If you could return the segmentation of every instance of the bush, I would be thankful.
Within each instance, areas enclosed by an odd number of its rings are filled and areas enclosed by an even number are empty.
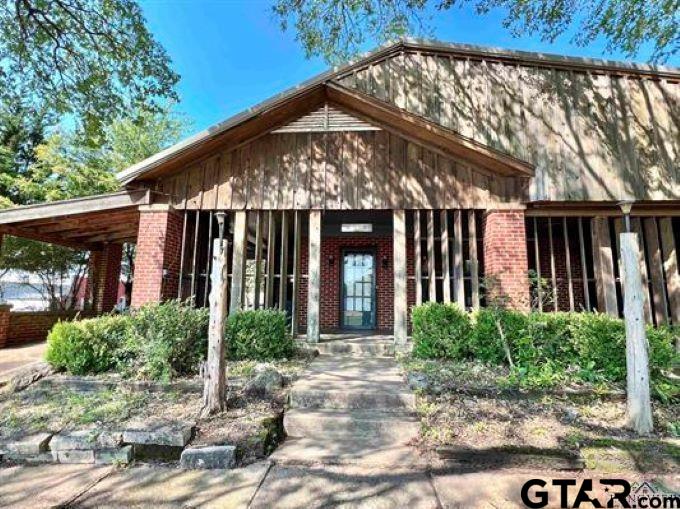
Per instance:
[[[135,311],[132,316],[132,325],[125,344],[121,346],[119,369],[125,374],[131,374],[138,377],[166,381],[181,376],[197,375],[201,363],[207,354],[207,341],[209,314],[208,308],[195,308],[180,301],[175,300],[159,304],[149,304]]]
[[[439,358],[460,359],[466,357],[468,352],[468,343],[472,328],[469,316],[456,304],[448,304],[431,302],[413,307],[412,314],[413,331],[412,333],[414,345],[413,350],[413,355],[420,358]]]
[[[117,363],[117,349],[124,341],[130,327],[130,320],[129,316],[106,315],[98,318],[68,322],[59,322],[54,325],[47,338],[46,360],[57,369],[64,369],[75,375],[79,375],[99,373],[112,369]]]
[[[488,309],[483,309],[474,314],[474,327],[469,339],[469,349],[472,357],[486,363],[495,364],[501,364],[506,362],[506,357],[497,325],[496,319],[500,320],[506,338],[512,351],[514,346],[523,343],[523,338],[528,332],[528,316],[519,312],[505,310],[501,311]]]
[[[592,313],[523,313],[510,310],[484,309],[475,313],[470,324],[466,314],[445,304],[426,304],[413,309],[414,357],[461,359],[467,357],[492,365],[508,364],[498,327],[500,323],[515,366],[510,379],[523,387],[548,387],[572,382],[623,383],[626,377],[625,326],[622,320],[604,314]],[[650,372],[655,392],[662,397],[671,397],[675,393],[664,385],[662,371],[669,369],[678,358],[673,349],[678,331],[669,327],[647,328],[647,335],[649,344]]]
[[[292,339],[287,332],[287,321],[286,314],[282,311],[270,309],[261,309],[236,312],[228,317],[226,329],[226,337],[229,345],[228,354],[229,358],[236,360],[250,359],[255,360],[273,360],[288,357],[294,352],[294,345]]]

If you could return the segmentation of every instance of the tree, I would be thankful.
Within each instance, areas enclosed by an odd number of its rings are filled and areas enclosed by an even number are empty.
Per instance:
[[[161,150],[178,139],[185,130],[185,121],[167,109],[156,113],[145,111],[139,112],[129,119],[117,120],[103,130],[105,143],[99,148],[95,148],[85,141],[86,135],[82,132],[55,131],[35,148],[33,160],[24,171],[3,174],[3,182],[7,190],[5,206],[66,199],[113,191],[120,187],[114,175],[118,171]],[[40,291],[45,292],[45,297],[53,306],[67,309],[75,303],[75,295],[86,272],[88,259],[87,253],[60,246],[6,236],[0,256],[0,267],[6,270],[11,269],[36,273],[43,283]],[[133,246],[125,246],[124,271],[126,279],[126,292],[131,288],[132,280]],[[64,286],[72,288],[73,294],[64,294]]]
[[[0,4],[0,103],[11,104],[14,97],[22,97],[24,106],[36,112],[49,111],[60,117],[67,115],[76,120],[90,137],[101,134],[102,128],[131,110],[140,108],[158,112],[165,100],[177,98],[174,86],[180,77],[171,69],[169,56],[148,30],[140,8],[134,0],[8,0]]]
[[[608,52],[619,50],[628,57],[635,57],[644,45],[650,44],[653,49],[650,61],[658,63],[666,61],[680,50],[680,23],[678,19],[678,0],[554,0],[276,0],[272,8],[284,31],[292,24],[307,56],[322,56],[331,63],[345,60],[355,55],[366,41],[375,38],[382,42],[409,35],[428,34],[432,27],[425,21],[427,8],[444,11],[470,4],[478,14],[485,15],[497,7],[507,12],[502,24],[515,36],[538,33],[544,41],[552,42],[569,30],[573,29],[572,43],[584,46],[601,37],[606,41]]]

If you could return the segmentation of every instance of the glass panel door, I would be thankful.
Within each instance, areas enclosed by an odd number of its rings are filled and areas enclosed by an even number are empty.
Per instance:
[[[342,312],[342,328],[362,328],[369,329],[375,327],[375,278],[374,255],[369,252],[345,252],[343,258],[343,275],[342,279],[343,289]]]

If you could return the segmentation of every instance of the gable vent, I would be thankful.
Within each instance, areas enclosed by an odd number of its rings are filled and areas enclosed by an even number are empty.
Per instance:
[[[295,120],[284,126],[273,131],[275,133],[309,132],[350,131],[376,131],[381,129],[369,123],[326,104],[317,110]]]

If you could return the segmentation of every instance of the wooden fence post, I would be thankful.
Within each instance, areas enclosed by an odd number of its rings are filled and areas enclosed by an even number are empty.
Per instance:
[[[246,211],[237,211],[234,215],[234,235],[232,261],[232,276],[230,300],[229,312],[233,313],[241,309],[242,305],[245,272],[246,260],[247,224],[247,218]]]
[[[228,282],[227,251],[228,241],[216,239],[213,242],[213,254],[211,276],[211,290],[209,296],[210,313],[209,318],[208,345],[207,363],[204,368],[204,386],[202,415],[207,416],[224,410],[226,400],[225,396],[226,386],[224,334],[225,322],[227,314],[227,300]]]
[[[647,434],[653,430],[650,395],[650,386],[648,352],[648,347],[645,328],[645,314],[644,310],[645,298],[643,291],[640,267],[641,257],[637,233],[621,233],[620,238],[622,277],[625,288],[624,295],[624,314],[626,334],[627,401],[627,413],[628,423],[638,434]]]

